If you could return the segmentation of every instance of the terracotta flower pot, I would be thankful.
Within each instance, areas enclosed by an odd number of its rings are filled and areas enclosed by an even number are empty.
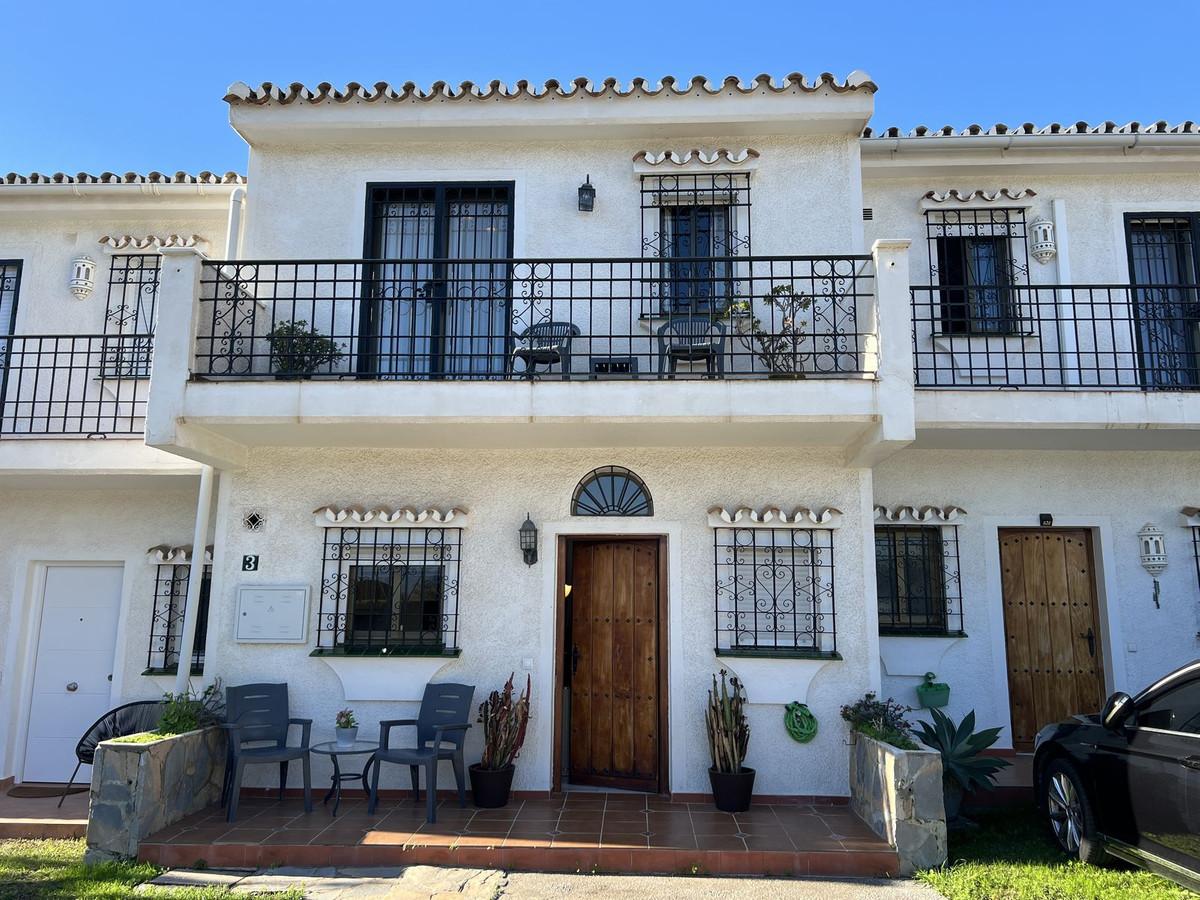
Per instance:
[[[470,778],[475,807],[483,808],[500,808],[508,804],[515,767],[511,764],[503,769],[497,770],[483,769],[480,763],[469,765]]]
[[[709,773],[714,802],[718,810],[726,812],[744,812],[750,807],[756,770],[744,766],[738,773],[720,772],[710,766]]]

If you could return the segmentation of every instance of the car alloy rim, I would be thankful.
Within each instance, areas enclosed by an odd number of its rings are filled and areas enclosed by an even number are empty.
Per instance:
[[[1050,779],[1047,799],[1051,827],[1059,844],[1070,853],[1078,852],[1082,831],[1082,812],[1077,791],[1072,781],[1065,773],[1057,772]]]

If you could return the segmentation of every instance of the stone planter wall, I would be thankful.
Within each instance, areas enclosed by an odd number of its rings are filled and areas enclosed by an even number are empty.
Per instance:
[[[102,742],[97,749],[92,775],[85,861],[89,863],[136,857],[139,843],[146,836],[164,828],[191,813],[219,802],[226,760],[226,737],[220,728],[210,727],[147,743]]]
[[[916,870],[942,865],[947,859],[947,834],[943,796],[941,756],[937,752],[926,750],[902,750],[854,732],[850,752],[850,779],[851,805],[854,811],[877,834],[895,848],[900,860],[900,874],[907,875]]]

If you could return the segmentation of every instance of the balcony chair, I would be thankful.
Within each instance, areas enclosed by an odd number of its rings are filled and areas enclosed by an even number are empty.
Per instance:
[[[160,700],[131,702],[115,708],[107,712],[89,727],[75,748],[77,764],[58,802],[59,808],[69,793],[80,768],[83,764],[93,765],[97,747],[100,742],[152,730],[158,727],[164,705]]]
[[[309,743],[312,720],[289,717],[288,684],[251,684],[227,687],[226,692],[226,721],[222,726],[228,733],[228,756],[222,801],[227,805],[227,822],[235,821],[243,773],[247,765],[278,763],[280,778],[279,798],[283,800],[289,762],[298,759],[302,761],[305,811],[312,812],[310,756]],[[300,745],[287,745],[288,734],[291,725],[301,726]]]
[[[692,363],[705,362],[707,376],[724,374],[725,324],[705,315],[684,315],[670,318],[657,330],[659,346],[659,373],[669,372],[672,379],[680,362]]]
[[[512,359],[524,361],[526,374],[536,375],[538,366],[545,366],[547,373],[554,364],[560,364],[563,380],[568,380],[571,375],[571,349],[572,339],[580,335],[580,329],[571,322],[559,321],[551,321],[531,325],[518,335],[512,354]]]
[[[463,746],[469,725],[474,686],[450,683],[426,684],[418,719],[387,720],[380,723],[379,749],[373,760],[368,813],[373,813],[377,807],[380,764],[384,762],[409,766],[414,801],[419,799],[419,767],[424,767],[427,803],[427,822],[436,823],[436,798],[438,765],[440,760],[450,760],[454,768],[460,807],[466,806]],[[397,748],[389,746],[389,734],[393,727],[416,726],[416,747]]]

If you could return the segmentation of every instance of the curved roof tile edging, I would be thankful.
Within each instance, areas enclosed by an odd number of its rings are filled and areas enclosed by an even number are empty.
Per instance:
[[[944,522],[953,522],[960,517],[966,515],[966,511],[960,507],[952,505],[940,507],[930,505],[922,506],[900,505],[892,507],[877,504],[874,508],[875,520],[895,523],[908,522],[924,523],[935,519]]]
[[[343,507],[324,506],[313,511],[316,523],[319,527],[358,526],[397,527],[462,527],[468,511],[464,508],[452,507],[444,510],[433,508],[416,509],[411,507],[402,507],[394,510],[386,507],[365,509],[358,507]]]
[[[197,234],[186,236],[171,234],[164,236],[152,235],[138,236],[126,234],[127,235],[104,235],[97,242],[107,249],[116,251],[127,250],[143,251],[148,250],[159,250],[165,247],[193,248],[208,243],[207,239]]]
[[[1174,125],[1162,120],[1146,124],[1134,121],[1121,125],[1109,120],[1095,125],[1081,121],[1072,124],[1052,123],[1042,126],[1027,122],[1017,126],[997,123],[987,127],[977,124],[972,124],[961,129],[948,125],[936,129],[921,125],[907,131],[895,126],[888,127],[877,130],[867,127],[862,133],[862,138],[871,139],[1028,135],[1165,134],[1200,134],[1200,124],[1190,120]]]
[[[180,171],[171,175],[152,170],[148,173],[127,172],[123,174],[104,172],[98,175],[82,172],[72,175],[60,171],[52,174],[32,173],[28,174],[8,173],[0,180],[0,185],[51,185],[74,184],[150,184],[223,185],[228,184],[245,185],[247,181],[245,176],[232,172],[218,174],[208,171],[192,174]]]
[[[668,75],[656,83],[637,76],[625,86],[610,76],[597,84],[584,76],[565,82],[551,78],[540,86],[522,79],[511,86],[495,79],[484,86],[466,80],[457,87],[439,80],[425,90],[409,80],[397,88],[383,80],[371,86],[352,81],[340,89],[325,81],[312,88],[298,82],[283,86],[265,82],[254,88],[240,81],[230,85],[223,99],[232,105],[251,105],[305,103],[387,102],[464,100],[567,99],[580,96],[625,98],[629,97],[682,96],[699,91],[711,96],[728,92],[751,94],[764,89],[775,94],[795,90],[805,93],[815,93],[826,88],[838,93],[858,91],[876,92],[877,86],[864,71],[856,70],[841,80],[826,71],[811,81],[801,73],[790,73],[779,81],[767,74],[756,75],[748,84],[732,74],[715,83],[699,74],[686,81]]]
[[[967,203],[977,200],[992,202],[1003,199],[1016,201],[1031,197],[1037,196],[1037,192],[1030,188],[1014,190],[1005,187],[994,191],[979,189],[964,193],[956,189],[941,192],[930,190],[924,194],[924,199],[937,203],[952,201]]]
[[[743,148],[732,151],[724,147],[713,150],[705,150],[693,148],[683,152],[668,150],[657,152],[642,149],[633,156],[634,163],[644,163],[651,166],[657,166],[669,163],[676,166],[685,166],[693,162],[708,166],[723,162],[736,165],[760,157],[760,153],[752,148]]]
[[[708,523],[710,527],[765,528],[837,528],[843,512],[830,506],[816,510],[805,507],[798,507],[790,513],[776,506],[765,507],[760,510],[747,507],[741,507],[733,510],[716,505],[708,510]]]

